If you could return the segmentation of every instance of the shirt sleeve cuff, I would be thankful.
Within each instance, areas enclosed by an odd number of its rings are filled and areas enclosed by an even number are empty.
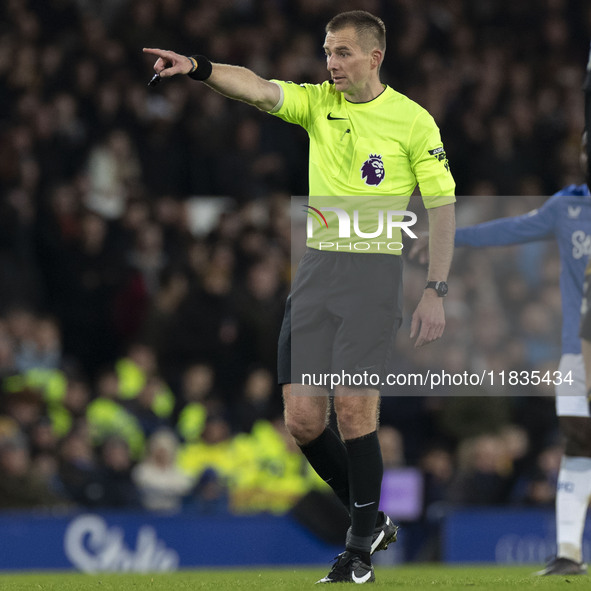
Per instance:
[[[273,81],[272,82],[272,83],[277,85],[280,91],[280,96],[278,101],[272,109],[267,112],[272,114],[278,112],[281,108],[283,104],[284,100],[284,93],[283,89],[281,85]]]

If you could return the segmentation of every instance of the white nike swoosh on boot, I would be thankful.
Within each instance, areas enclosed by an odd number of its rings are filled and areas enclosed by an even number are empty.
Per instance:
[[[371,548],[371,553],[375,552],[376,549],[383,539],[386,533],[382,530],[374,542],[372,543]]]
[[[371,570],[361,577],[357,577],[353,571],[352,576],[353,582],[354,582],[359,584],[367,582],[371,576],[372,573]]]

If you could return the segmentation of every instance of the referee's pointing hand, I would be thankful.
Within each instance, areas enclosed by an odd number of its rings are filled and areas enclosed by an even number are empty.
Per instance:
[[[158,57],[154,65],[154,70],[162,78],[171,77],[178,74],[187,74],[193,69],[193,65],[189,58],[171,51],[152,48],[144,48],[142,52],[154,55]]]

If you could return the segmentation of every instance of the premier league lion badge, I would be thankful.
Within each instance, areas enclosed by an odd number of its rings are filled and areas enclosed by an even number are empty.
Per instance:
[[[361,168],[361,175],[367,185],[377,186],[383,181],[385,174],[384,164],[382,160],[382,156],[377,154],[370,154],[368,159],[363,164]]]

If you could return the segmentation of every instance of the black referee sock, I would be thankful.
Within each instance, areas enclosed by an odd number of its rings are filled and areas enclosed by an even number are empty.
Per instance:
[[[317,473],[324,481],[328,483],[349,512],[350,510],[348,459],[347,450],[342,440],[331,428],[327,427],[320,436],[311,442],[300,447],[306,458]]]
[[[377,432],[377,430],[364,436],[344,442],[348,451],[349,466],[349,480],[351,504],[351,531],[347,541],[347,550],[359,553],[365,558],[369,556],[372,538],[377,519],[383,473],[383,462]]]

